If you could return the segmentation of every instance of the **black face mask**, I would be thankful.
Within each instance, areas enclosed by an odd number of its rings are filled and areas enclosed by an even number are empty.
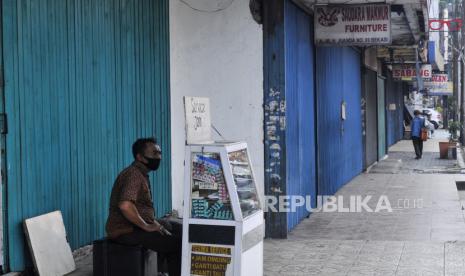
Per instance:
[[[149,158],[144,156],[144,157],[148,162],[149,163],[145,164],[150,170],[154,171],[158,170],[158,169],[160,165],[161,159],[153,158]]]

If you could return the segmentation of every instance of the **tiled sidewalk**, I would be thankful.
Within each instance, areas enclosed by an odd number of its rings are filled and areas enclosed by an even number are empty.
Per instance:
[[[278,241],[274,240],[266,242],[265,251],[265,275],[287,275],[291,276],[298,275],[348,275],[352,276],[367,275],[402,275],[409,276],[464,275],[465,267],[465,242],[431,242],[397,241],[344,240],[294,240]]]
[[[423,275],[465,275],[465,225],[464,214],[454,181],[465,181],[465,174],[438,174],[418,173],[422,167],[407,158],[413,152],[391,152],[390,156],[401,157],[403,166],[398,167],[396,172],[368,174],[362,174],[338,191],[337,195],[343,196],[345,207],[351,195],[373,196],[368,205],[374,209],[380,196],[387,196],[393,212],[383,211],[379,213],[370,212],[354,213],[313,213],[310,217],[299,224],[289,235],[288,240],[266,240],[265,245],[264,270],[266,275]],[[424,158],[423,165],[429,168],[453,164],[438,163],[433,157],[439,155],[434,150],[434,143],[429,144],[431,158]],[[398,149],[408,149],[405,142],[401,145],[396,145]]]
[[[414,173],[459,173],[462,169],[458,167],[456,159],[439,159],[439,153],[424,152],[421,159],[417,160],[414,154],[409,152],[390,152],[388,159],[381,161],[370,170],[370,173],[383,173],[387,174],[392,173],[399,173],[403,174]]]

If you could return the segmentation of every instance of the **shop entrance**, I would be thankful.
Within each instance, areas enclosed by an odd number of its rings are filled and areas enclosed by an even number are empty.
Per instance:
[[[365,123],[364,126],[365,127],[364,132],[365,150],[364,169],[366,169],[377,161],[378,155],[378,136],[377,103],[377,72],[366,68],[365,67],[363,77],[363,94],[364,107],[365,114],[362,114]]]

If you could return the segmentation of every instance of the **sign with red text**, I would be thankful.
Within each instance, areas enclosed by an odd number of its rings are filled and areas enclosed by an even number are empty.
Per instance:
[[[392,40],[391,35],[391,18],[390,5],[380,4],[373,4],[369,5],[322,5],[316,6],[314,15],[315,37],[315,43],[319,45],[381,45],[390,44]]]
[[[408,81],[415,81],[417,77],[417,70],[415,64],[411,64],[403,65],[397,64],[399,65],[393,65],[392,71],[392,75],[395,80]],[[421,65],[419,74],[422,78],[424,80],[431,80],[432,74],[432,68],[430,64],[424,64],[422,65]]]
[[[444,19],[434,18],[430,18],[428,23],[430,32],[457,32],[461,30],[463,24],[463,20],[460,18],[450,18]]]
[[[448,79],[448,75],[446,74],[433,74],[431,78],[431,81],[425,82],[424,83],[424,88],[427,89],[429,95],[452,95],[453,93],[453,83]]]
[[[432,82],[445,83],[449,81],[448,74],[432,74],[431,81]]]

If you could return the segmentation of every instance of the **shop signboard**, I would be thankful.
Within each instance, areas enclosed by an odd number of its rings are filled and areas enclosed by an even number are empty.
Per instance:
[[[429,95],[452,95],[453,93],[453,83],[448,79],[448,75],[446,74],[433,74],[430,82],[424,82],[424,88],[427,89]]]
[[[392,66],[392,73],[393,79],[397,80],[406,81],[415,81],[417,77],[417,70],[415,64],[397,64]],[[430,81],[432,76],[432,68],[430,64],[422,64],[419,73],[423,80],[426,81]]]
[[[336,46],[359,45],[383,45],[390,44],[392,40],[391,33],[391,12],[390,5],[382,4],[370,4],[366,5],[317,5],[315,9],[314,21],[315,31],[315,44],[320,45]]]

